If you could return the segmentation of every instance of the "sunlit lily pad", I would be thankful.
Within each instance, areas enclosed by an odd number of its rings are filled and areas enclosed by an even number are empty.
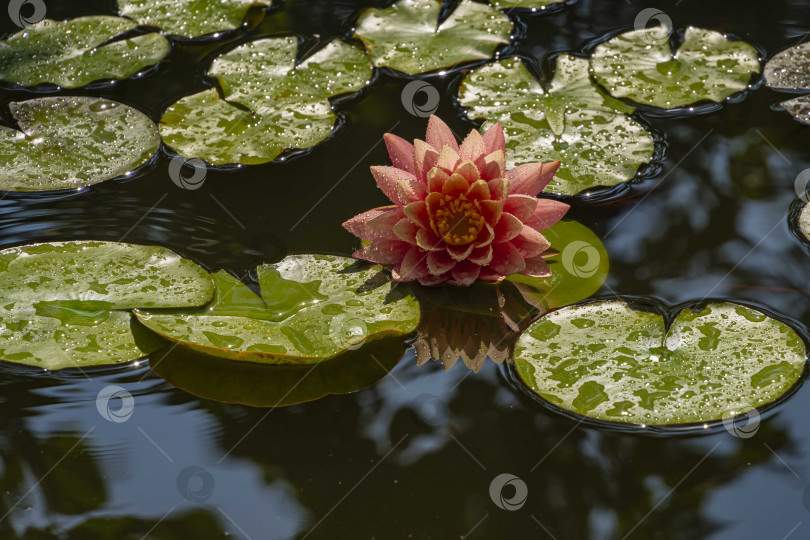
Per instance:
[[[161,377],[180,389],[202,398],[259,407],[281,407],[316,400],[330,395],[351,393],[372,386],[385,376],[401,361],[407,346],[402,340],[384,340],[367,344],[356,350],[349,351],[334,359],[311,365],[265,365],[247,362],[234,362],[194,353],[182,347],[154,355],[150,360],[150,367]]]
[[[670,32],[666,25],[659,26],[631,31],[619,35],[596,47],[591,59],[591,68],[596,79],[616,98],[628,98],[638,103],[666,109],[690,105],[703,101],[721,102],[728,97],[747,88],[751,77],[760,71],[759,55],[755,48],[745,42],[729,40],[723,33],[691,26],[686,29],[682,43],[674,55],[665,36]]]
[[[167,109],[161,121],[160,132],[165,142],[185,157],[202,159],[213,164],[258,164],[271,161],[286,149],[311,147],[325,139],[332,131],[336,117],[329,101],[330,97],[362,89],[371,77],[372,68],[364,52],[358,48],[340,41],[334,41],[296,66],[296,39],[291,37],[258,40],[244,44],[215,59],[208,74],[218,79],[224,100],[214,88],[181,99]]]
[[[370,8],[358,20],[356,34],[364,43],[374,65],[378,67],[387,67],[409,74],[414,74],[452,67],[464,62],[491,58],[499,46],[509,42],[513,24],[506,15],[486,5],[468,0],[463,0],[440,25],[438,21],[443,4],[441,0],[400,0],[390,7],[383,9]]]
[[[558,58],[554,77],[546,90],[541,86],[519,58],[511,58],[473,70],[463,79],[459,102],[468,109],[468,116],[473,119],[483,119],[490,123],[500,122],[506,133],[508,166],[532,162],[561,160],[562,166],[545,191],[572,196],[591,187],[615,185],[633,178],[641,165],[650,161],[654,151],[654,142],[651,135],[637,122],[628,116],[634,109],[600,91],[590,80],[587,60],[562,54]]]
[[[54,84],[64,88],[79,88],[97,80],[123,79],[157,63],[165,57],[170,49],[166,38],[156,33],[137,35],[124,39],[119,36],[137,28],[137,23],[123,18],[107,16],[86,16],[67,21],[44,20],[27,28],[0,42],[0,80],[16,83],[25,86],[33,86],[43,83]]]
[[[236,29],[241,26],[251,6],[269,6],[270,1],[264,2],[260,0],[224,0],[210,1],[188,0],[117,0],[121,15],[131,18],[145,26],[154,26],[172,35],[194,38],[218,32]]]
[[[521,380],[539,396],[561,408],[599,420],[650,425],[678,424],[714,421],[767,405],[784,394],[799,380],[805,367],[806,353],[802,340],[790,327],[753,309],[730,303],[712,303],[698,311],[683,308],[668,330],[661,314],[637,310],[620,301],[605,301],[572,306],[550,313],[531,326],[518,340],[515,351],[516,368]]]
[[[144,114],[126,105],[101,98],[78,97],[47,97],[9,104],[20,131],[0,125],[0,190],[21,191],[73,189],[93,184],[123,175],[150,161],[159,149],[160,139],[156,125]]]
[[[767,62],[764,72],[767,85],[774,89],[803,91],[810,90],[810,43],[803,43],[776,54],[772,59]],[[781,102],[781,105],[800,122],[810,125],[810,95],[804,95]]]
[[[148,328],[169,339],[196,351],[219,357],[267,364],[312,364],[333,358],[366,342],[408,334],[415,329],[419,319],[419,309],[416,300],[405,286],[395,286],[379,266],[367,266],[355,260],[342,257],[310,255],[288,256],[277,264],[259,266],[258,273],[262,295],[261,299],[236,279],[224,273],[216,274],[218,292],[215,301],[206,311],[165,313],[138,311],[138,317]]]
[[[543,9],[547,8],[549,6],[562,4],[566,2],[566,0],[488,0],[494,6],[501,9],[514,8]]]

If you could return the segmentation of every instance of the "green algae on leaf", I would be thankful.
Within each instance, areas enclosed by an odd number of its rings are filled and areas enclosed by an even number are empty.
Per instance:
[[[766,63],[764,74],[767,85],[772,88],[782,90],[793,90],[803,91],[810,90],[810,43],[804,43],[788,49],[777,54]],[[810,125],[810,95],[804,95],[781,102],[780,105],[797,120],[802,123]]]
[[[187,158],[199,158],[216,165],[233,164],[259,164],[271,161],[286,149],[304,149],[323,141],[332,131],[336,118],[329,101],[330,97],[363,89],[371,77],[372,68],[365,54],[358,48],[340,41],[334,41],[296,65],[296,39],[291,37],[263,39],[246,43],[215,59],[208,73],[219,82],[222,94],[214,88],[181,99],[166,110],[160,123],[160,133],[166,143]]]
[[[752,76],[760,71],[759,55],[754,47],[742,41],[732,41],[720,32],[688,26],[679,49],[673,54],[668,40],[659,37],[669,35],[669,28],[663,24],[655,27],[630,31],[619,35],[597,46],[591,58],[591,70],[597,81],[616,98],[628,98],[637,103],[667,109],[690,105],[706,100],[720,102],[732,95],[746,89]]]
[[[554,77],[546,90],[541,86],[519,58],[511,58],[472,70],[463,80],[460,93],[460,103],[467,108],[470,119],[484,119],[489,123],[500,122],[505,130],[508,166],[541,161],[561,161],[561,168],[544,191],[566,195],[574,195],[589,188],[612,186],[633,178],[641,165],[650,161],[654,151],[654,140],[643,126],[628,116],[635,109],[607,95],[591,82],[586,59],[563,54],[558,57]]]
[[[364,43],[374,65],[378,67],[388,67],[411,75],[455,66],[463,62],[490,59],[498,47],[509,42],[513,24],[506,15],[486,5],[467,0],[462,0],[449,16],[440,25],[438,21],[442,6],[441,0],[400,0],[390,7],[383,9],[370,8],[359,18],[355,33]]]
[[[0,125],[0,190],[17,191],[32,191],[74,189],[94,184],[123,175],[149,162],[155,155],[161,143],[156,125],[145,115],[129,106],[102,98],[78,97],[49,97],[10,103],[10,109],[20,131]]]
[[[294,255],[277,263],[259,267],[258,273],[261,290],[261,299],[235,278],[219,274],[216,301],[205,311],[160,313],[138,310],[137,315],[142,323],[155,332],[192,350],[223,358],[269,364],[312,364],[333,358],[364,343],[384,338],[406,335],[414,330],[419,320],[419,306],[406,287],[395,286],[379,266],[368,266],[344,257],[310,255]],[[264,311],[259,303],[263,299]]]
[[[156,27],[169,34],[182,37],[195,38],[218,32],[236,29],[242,25],[250,8],[254,6],[268,7],[271,1],[264,2],[259,0],[221,0],[206,2],[195,0],[117,0],[121,15],[128,17],[143,25]]]
[[[64,88],[79,88],[99,80],[127,78],[161,61],[169,52],[169,43],[166,38],[156,33],[132,36],[124,39],[119,36],[136,28],[138,23],[123,18],[108,16],[86,16],[67,21],[44,20],[25,29],[0,42],[0,80],[30,86],[46,83],[54,84]]]
[[[805,367],[806,353],[802,340],[790,327],[753,309],[732,303],[711,303],[696,312],[687,308],[682,310],[667,330],[662,315],[633,309],[622,301],[603,301],[572,306],[550,313],[532,325],[518,340],[515,351],[516,369],[521,380],[540,397],[561,408],[599,420],[649,425],[683,424],[720,420],[766,405],[779,398],[799,380]]]

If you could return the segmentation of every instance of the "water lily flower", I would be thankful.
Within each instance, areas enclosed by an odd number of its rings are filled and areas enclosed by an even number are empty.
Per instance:
[[[476,281],[499,282],[512,273],[543,278],[552,274],[542,255],[551,246],[541,232],[561,219],[570,207],[566,203],[537,197],[557,171],[560,162],[524,164],[507,171],[505,164],[505,136],[500,124],[493,125],[483,135],[473,129],[460,146],[449,127],[436,116],[430,116],[425,141],[416,139],[412,144],[393,134],[385,134],[384,138],[393,166],[374,166],[370,168],[379,188],[395,204],[365,212],[342,224],[352,234],[370,243],[352,254],[357,258],[392,266],[392,275],[395,281],[416,281],[427,286],[445,283],[466,287]]]

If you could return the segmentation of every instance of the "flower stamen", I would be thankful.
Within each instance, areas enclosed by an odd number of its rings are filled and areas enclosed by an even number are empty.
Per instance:
[[[445,194],[439,202],[439,207],[430,220],[431,226],[436,234],[444,239],[447,244],[458,246],[470,244],[477,238],[485,223],[478,200],[469,200],[462,194],[457,197]]]

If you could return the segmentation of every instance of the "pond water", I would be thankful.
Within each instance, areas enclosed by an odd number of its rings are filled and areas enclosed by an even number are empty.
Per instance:
[[[424,538],[685,539],[810,538],[810,389],[806,385],[765,415],[754,437],[736,437],[722,429],[684,437],[605,431],[543,408],[514,385],[507,369],[489,362],[475,375],[460,364],[445,374],[436,361],[417,368],[412,350],[377,386],[360,392],[278,409],[254,408],[199,399],[164,382],[145,364],[54,375],[3,366],[0,378],[0,537],[5,538],[157,539]],[[651,296],[670,306],[709,297],[745,302],[789,321],[806,336],[810,318],[810,289],[806,281],[810,252],[788,228],[796,176],[810,166],[810,129],[772,106],[785,96],[762,87],[710,114],[643,116],[665,139],[665,157],[656,176],[631,185],[623,195],[595,205],[576,199],[569,216],[592,228],[606,245],[612,269],[598,296]],[[337,134],[305,155],[238,170],[210,170],[201,189],[183,190],[170,181],[166,153],[133,180],[107,182],[77,193],[55,195],[7,194],[0,199],[0,247],[54,240],[95,239],[164,245],[212,270],[226,268],[241,276],[260,263],[277,261],[290,252],[350,254],[357,244],[339,225],[357,212],[386,203],[367,171],[370,165],[388,163],[381,136],[390,130],[409,140],[423,135],[426,122],[403,109],[399,95],[409,78],[383,73],[359,97],[336,102],[343,124]],[[770,56],[805,39],[810,31],[810,5],[801,0],[686,2],[679,0],[655,3],[679,27],[691,25],[720,30],[750,42]],[[542,63],[559,51],[579,52],[613,32],[629,28],[646,2],[581,0],[551,14],[512,13],[520,28],[513,52]],[[204,74],[211,57],[249,38],[230,35],[216,41],[175,44],[167,61],[145,78],[70,93],[108,97],[132,105],[158,121],[168,104],[207,86]],[[291,32],[328,40],[349,32],[359,8],[381,2],[289,0],[280,15],[267,18],[249,37]],[[459,134],[473,127],[453,101],[460,73],[425,78],[444,92],[437,112]],[[106,421],[95,405],[100,389],[117,384],[135,397],[131,418]],[[49,17],[56,19],[115,12],[114,2],[48,2]],[[528,495],[521,509],[500,508],[490,494],[494,479],[507,472],[502,494],[509,499],[525,485]],[[3,90],[3,119],[8,124],[7,102],[33,97],[34,92]]]

